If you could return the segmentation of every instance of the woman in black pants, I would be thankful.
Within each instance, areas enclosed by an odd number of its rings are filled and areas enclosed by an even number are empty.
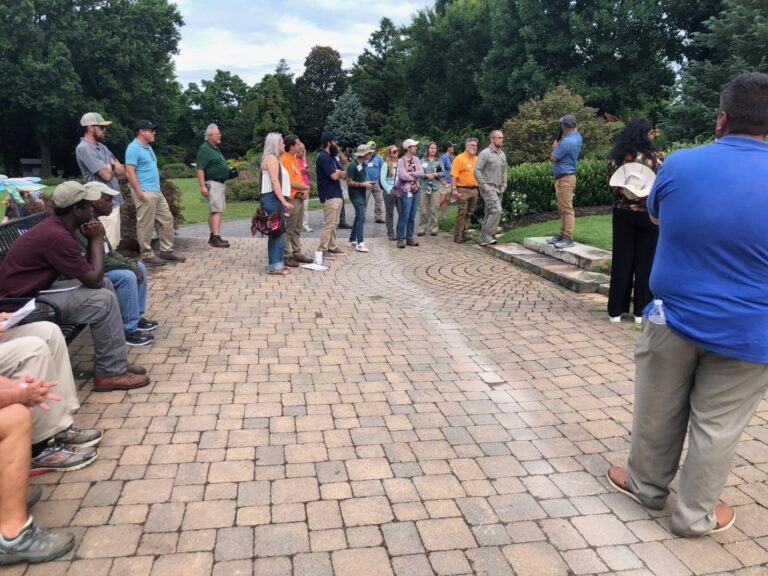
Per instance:
[[[649,280],[659,232],[658,226],[651,222],[647,210],[646,197],[638,197],[622,187],[611,187],[614,195],[613,212],[613,252],[608,304],[609,321],[619,323],[622,313],[628,313],[633,299],[633,312],[637,325],[642,322],[643,309],[652,299]],[[652,141],[655,135],[652,123],[646,119],[632,120],[618,135],[609,156],[608,179],[624,164],[639,163],[656,173],[663,162],[663,154],[655,148]]]

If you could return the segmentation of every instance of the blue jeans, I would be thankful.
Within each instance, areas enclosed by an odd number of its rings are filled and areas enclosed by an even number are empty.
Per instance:
[[[143,282],[139,283],[133,270],[121,269],[109,270],[103,274],[112,282],[119,306],[125,332],[135,332],[138,328],[138,322],[143,315],[145,310],[147,290],[147,274],[145,266],[141,261],[136,264],[144,277]]]
[[[398,215],[397,230],[397,240],[412,239],[414,235],[415,220],[419,204],[419,190],[410,197],[404,192],[400,200],[401,204],[401,210]]]
[[[283,259],[284,255],[285,234],[281,234],[278,238],[268,238],[268,271],[280,270],[285,267]],[[269,214],[279,209],[282,218],[285,218],[284,206],[277,198],[274,192],[270,192],[259,196],[263,209]]]
[[[350,234],[349,240],[359,243],[363,242],[363,230],[365,218],[366,206],[366,194],[367,190],[363,188],[349,188],[349,196],[355,210],[355,217]]]

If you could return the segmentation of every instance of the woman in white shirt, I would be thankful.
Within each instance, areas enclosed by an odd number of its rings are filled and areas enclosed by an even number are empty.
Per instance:
[[[290,214],[293,206],[290,200],[290,180],[288,172],[282,166],[279,161],[279,155],[284,152],[284,143],[281,133],[271,133],[266,136],[263,149],[261,168],[262,175],[260,200],[263,210],[269,214],[279,209],[282,218],[284,219],[286,213]],[[268,237],[268,274],[275,275],[286,275],[290,272],[285,266],[283,258],[285,239],[285,235],[281,234],[277,238]]]

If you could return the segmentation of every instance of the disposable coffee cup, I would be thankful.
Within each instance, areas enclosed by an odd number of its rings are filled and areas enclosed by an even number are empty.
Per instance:
[[[314,254],[314,263],[317,265],[322,265],[323,257],[323,252],[321,251],[315,251]]]

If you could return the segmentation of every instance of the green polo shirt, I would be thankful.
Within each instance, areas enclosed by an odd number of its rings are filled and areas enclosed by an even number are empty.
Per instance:
[[[355,182],[359,183],[363,183],[367,182],[367,175],[366,171],[365,164],[358,164],[357,159],[350,161],[347,170],[347,177]],[[358,191],[362,189],[359,187],[353,187],[354,191]]]
[[[222,182],[228,179],[229,173],[229,169],[226,160],[218,148],[214,147],[206,140],[199,149],[196,160],[196,169],[204,171],[205,180],[214,180]]]

